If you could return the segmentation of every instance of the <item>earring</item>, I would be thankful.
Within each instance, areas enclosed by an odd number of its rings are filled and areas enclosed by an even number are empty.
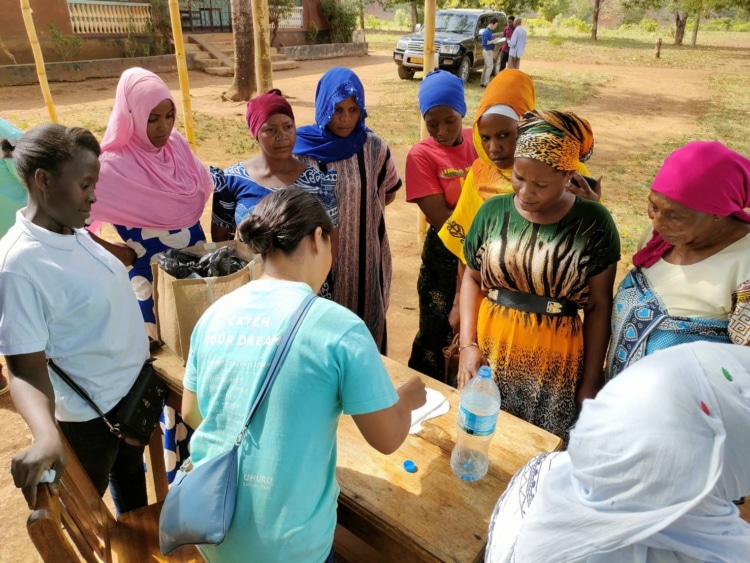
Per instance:
[[[719,217],[715,217],[714,220],[714,222],[718,222],[719,221]]]

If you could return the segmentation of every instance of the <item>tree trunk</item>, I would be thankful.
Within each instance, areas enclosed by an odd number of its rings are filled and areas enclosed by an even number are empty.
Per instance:
[[[418,22],[417,21],[418,16],[417,11],[417,5],[416,0],[412,0],[410,4],[411,12],[411,32],[414,32],[416,26]]]
[[[364,30],[365,28],[364,8],[364,4],[365,0],[359,0],[359,17],[360,29]]]
[[[678,9],[675,12],[675,22],[676,28],[674,45],[682,45],[687,21],[688,13],[681,14]]]
[[[692,47],[696,47],[699,26],[702,13],[698,12],[695,17],[694,23],[692,31],[691,44]]]
[[[254,55],[256,74],[256,81],[258,92],[265,92],[273,88],[272,66],[270,46],[269,19],[269,13],[268,0],[252,0],[252,11],[254,31],[253,37],[254,43]]]
[[[594,9],[592,17],[592,22],[591,39],[595,41],[597,38],[598,25],[598,21],[601,5],[604,0],[594,0]]]
[[[232,28],[235,52],[234,77],[232,83],[227,92],[223,93],[224,98],[233,101],[248,101],[256,91],[252,9],[250,3],[245,0],[231,0],[231,6]]]

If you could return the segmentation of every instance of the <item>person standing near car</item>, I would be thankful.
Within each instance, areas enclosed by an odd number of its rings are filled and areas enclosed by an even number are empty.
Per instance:
[[[527,32],[522,26],[522,18],[519,17],[514,20],[514,27],[512,36],[509,42],[509,53],[508,68],[520,69],[520,60],[524,52],[527,41]]]
[[[493,17],[488,25],[482,32],[482,50],[484,62],[484,66],[481,79],[481,86],[486,87],[491,79],[494,67],[494,54],[495,44],[491,42],[495,39],[493,33],[497,26],[498,22],[497,18]]]
[[[509,44],[514,31],[514,24],[515,16],[510,15],[508,18],[507,24],[503,32],[503,36],[505,40],[501,48],[500,59],[500,65],[498,69],[498,73],[502,71],[506,68],[508,61],[510,48]]]

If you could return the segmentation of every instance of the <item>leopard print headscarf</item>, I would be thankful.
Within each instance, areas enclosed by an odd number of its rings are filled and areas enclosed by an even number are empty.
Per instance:
[[[588,121],[570,112],[533,110],[523,115],[519,122],[515,158],[531,158],[545,163],[560,171],[575,171],[578,167],[579,162],[586,162],[593,152],[594,141],[592,129]]]

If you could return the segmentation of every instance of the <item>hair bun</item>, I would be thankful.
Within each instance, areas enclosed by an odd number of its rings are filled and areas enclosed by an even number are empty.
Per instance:
[[[9,139],[5,138],[0,141],[0,148],[3,153],[3,158],[12,158],[12,154],[15,148],[15,146]]]
[[[240,241],[248,245],[254,253],[259,254],[267,253],[273,247],[273,234],[270,227],[262,216],[251,214],[242,220],[238,228],[238,232]]]

